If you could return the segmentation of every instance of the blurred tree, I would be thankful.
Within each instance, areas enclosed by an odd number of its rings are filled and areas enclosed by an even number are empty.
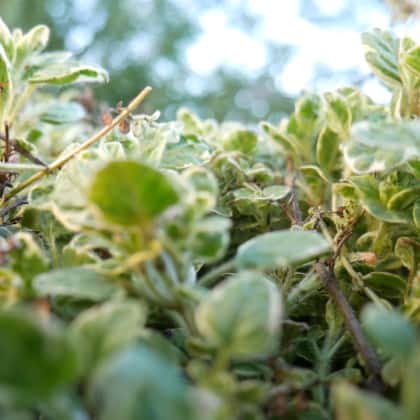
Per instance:
[[[111,80],[109,85],[95,87],[95,97],[113,104],[120,100],[127,101],[145,85],[152,85],[155,91],[147,103],[150,109],[161,109],[164,118],[173,118],[177,108],[187,105],[206,117],[241,119],[253,122],[271,114],[274,119],[291,110],[292,101],[275,89],[272,75],[268,74],[255,78],[231,71],[219,70],[209,78],[193,73],[188,66],[185,54],[186,48],[199,33],[197,18],[200,11],[212,6],[220,5],[224,1],[210,0],[195,2],[179,0],[100,0],[0,0],[0,13],[9,26],[27,29],[36,24],[44,23],[51,27],[52,34],[50,49],[68,48],[93,63],[100,64],[110,72]],[[235,12],[235,25],[245,25],[249,28],[256,23],[254,18],[248,16],[238,8]],[[287,49],[272,46],[272,50],[280,57],[285,55]]]

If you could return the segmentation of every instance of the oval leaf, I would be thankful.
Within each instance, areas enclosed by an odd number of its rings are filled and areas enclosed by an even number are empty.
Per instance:
[[[199,332],[204,336],[209,343],[232,357],[248,357],[267,353],[273,350],[278,335],[282,312],[282,308],[280,294],[275,284],[257,272],[243,272],[229,278],[226,282],[216,287],[198,307],[195,318]]]
[[[90,190],[90,200],[101,212],[105,219],[111,222],[126,226],[133,225],[141,225],[153,220],[170,207],[178,202],[179,198],[175,188],[164,174],[153,168],[134,161],[114,161],[107,165],[97,173]]]
[[[94,301],[99,301],[104,300],[118,293],[121,289],[108,278],[92,270],[80,267],[74,267],[72,268],[60,269],[41,274],[35,277],[33,286],[36,292],[42,296],[46,296],[69,297],[79,299],[84,299]]]
[[[236,258],[236,264],[239,269],[273,269],[303,262],[314,258],[325,253],[330,249],[330,245],[319,233],[312,231],[285,230],[281,231],[272,232],[260,235],[246,242],[239,247]]]

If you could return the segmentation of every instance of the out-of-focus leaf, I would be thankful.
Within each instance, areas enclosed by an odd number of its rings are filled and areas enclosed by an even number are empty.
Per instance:
[[[34,27],[27,33],[16,43],[15,48],[15,55],[13,64],[16,69],[20,68],[26,59],[32,55],[40,52],[44,50],[48,43],[50,35],[50,31],[48,27],[44,25],[38,25]]]
[[[87,115],[84,109],[78,102],[70,102],[54,101],[48,105],[48,108],[41,113],[40,117],[41,121],[51,124],[66,124],[75,123],[83,119]]]
[[[346,102],[343,98],[336,94],[330,93],[323,94],[327,104],[326,116],[326,120],[327,124],[330,129],[341,137],[347,136],[350,130],[351,122],[351,113],[348,107]]]
[[[167,209],[179,201],[178,193],[167,177],[159,171],[143,164],[133,161],[113,161],[97,172],[91,188],[89,196],[91,201],[101,212],[105,219],[111,222],[127,226],[136,225],[140,226],[152,221],[160,215]]]
[[[375,29],[370,32],[366,32],[362,34],[362,41],[365,46],[367,51],[365,55],[367,61],[376,75],[389,86],[392,88],[397,87],[401,85],[401,81],[399,61],[399,53],[400,43],[399,39],[387,31],[383,31],[379,29]]]
[[[66,297],[95,301],[101,301],[111,297],[121,291],[117,284],[110,279],[92,270],[81,267],[72,267],[50,271],[36,276],[33,282],[33,286],[36,292],[41,296]]]
[[[122,349],[139,337],[140,329],[144,326],[146,318],[146,309],[144,303],[132,300],[123,300],[119,301],[105,303],[100,306],[96,306],[88,310],[81,313],[73,322],[71,328],[72,339],[74,340],[75,347],[80,354],[83,362],[84,371],[91,371],[105,358]]]
[[[245,130],[236,130],[230,133],[228,137],[224,139],[223,144],[224,149],[230,151],[239,151],[243,153],[248,155],[253,153],[256,147],[258,139],[255,133],[251,131]]]
[[[13,61],[14,55],[14,45],[12,36],[10,30],[1,17],[0,18],[0,45],[2,45],[6,53],[9,60],[9,61]]]
[[[25,403],[48,398],[57,393],[74,380],[77,373],[76,357],[73,350],[60,330],[54,323],[42,321],[32,312],[22,310],[0,311],[0,349],[2,356],[0,367],[0,395],[3,401]]]
[[[227,281],[213,289],[198,307],[195,318],[199,331],[210,344],[217,347],[220,351],[232,357],[248,357],[267,353],[273,350],[278,336],[282,312],[281,298],[277,286],[261,274],[254,272],[243,272],[231,277]]]
[[[76,82],[108,82],[109,78],[106,71],[98,67],[82,65],[75,63],[64,63],[51,64],[51,65],[33,73],[28,79],[29,82],[35,84],[51,84],[56,85],[67,84]]]
[[[358,192],[360,200],[368,212],[373,216],[381,220],[392,223],[408,223],[412,220],[408,213],[401,210],[390,210],[381,202],[379,194],[378,184],[373,176],[369,175],[361,175],[359,176],[354,176],[350,178],[350,182],[355,186]]]
[[[188,388],[179,371],[164,358],[144,347],[134,346],[118,353],[99,367],[92,380],[90,388],[90,398],[100,416],[100,420],[114,420],[120,418],[126,420],[152,419],[157,420],[193,420],[197,418],[191,399]]]
[[[391,356],[402,357],[408,356],[413,350],[416,344],[416,332],[414,328],[402,314],[371,304],[364,309],[362,315],[362,319],[364,328],[375,344],[383,350],[387,354]]]
[[[239,246],[235,261],[238,268],[245,269],[272,269],[300,263],[314,258],[325,253],[330,249],[330,245],[319,233],[311,231],[287,230],[261,234]]]
[[[318,139],[316,149],[317,160],[322,169],[329,171],[333,169],[337,166],[340,154],[339,148],[340,144],[340,139],[337,133],[326,127],[320,132]]]
[[[220,259],[225,253],[229,243],[229,230],[232,222],[228,219],[216,216],[211,216],[198,223],[194,228],[193,232],[192,247],[194,253],[201,262],[211,262]]]
[[[416,46],[405,54],[405,63],[410,71],[417,77],[420,77],[420,46]]]
[[[360,122],[354,125],[352,129],[352,139],[371,147],[376,147],[380,149],[395,152],[403,150],[406,161],[411,158],[420,156],[420,140],[418,134],[420,127],[420,120],[401,120],[403,121]]]
[[[0,117],[1,119],[8,106],[11,98],[12,90],[12,78],[10,73],[11,69],[11,64],[2,45],[0,43]]]
[[[405,420],[417,420],[420,415],[420,400],[418,397],[418,391],[420,384],[420,352],[418,346],[413,355],[409,359],[405,369],[402,384],[401,399]]]
[[[333,388],[333,393],[334,409],[337,420],[381,420],[385,419],[392,420],[402,420],[402,413],[398,407],[391,402],[378,395],[361,391],[354,386],[344,382],[339,382]]]

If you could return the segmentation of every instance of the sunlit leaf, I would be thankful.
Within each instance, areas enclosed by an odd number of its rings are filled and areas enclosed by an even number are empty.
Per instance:
[[[97,173],[91,187],[89,196],[91,201],[101,212],[105,219],[121,225],[141,225],[153,220],[171,206],[177,203],[179,199],[177,191],[166,176],[157,170],[143,164],[132,161],[114,161],[107,165]]]

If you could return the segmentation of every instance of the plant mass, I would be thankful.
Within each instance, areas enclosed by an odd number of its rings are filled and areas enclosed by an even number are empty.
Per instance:
[[[79,63],[66,51],[45,52],[49,36],[48,27],[38,25],[27,33],[12,31],[0,20],[0,418],[15,420],[146,420],[311,419],[420,419],[420,347],[417,330],[420,313],[420,44],[378,29],[362,35],[367,61],[378,78],[393,92],[390,106],[378,105],[357,89],[348,87],[322,94],[309,93],[298,99],[290,117],[276,126],[262,121],[258,129],[237,123],[203,120],[182,108],[176,121],[159,123],[159,115],[133,114],[151,90],[146,88],[126,107],[119,105],[114,119],[108,112],[100,122],[92,107],[86,107],[75,83],[108,81],[105,70]]]

